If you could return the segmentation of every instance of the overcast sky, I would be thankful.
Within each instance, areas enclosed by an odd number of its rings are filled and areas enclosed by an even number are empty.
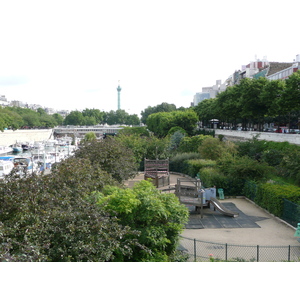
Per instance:
[[[104,1],[78,0],[68,1],[20,0],[11,1],[0,0],[0,94],[5,95],[8,100],[18,100],[28,103],[34,103],[57,109],[80,110],[86,108],[96,108],[104,111],[117,110],[117,88],[119,79],[121,87],[121,108],[131,114],[140,112],[149,106],[154,106],[163,102],[173,103],[177,106],[189,107],[195,93],[201,92],[202,87],[211,86],[219,79],[223,82],[234,72],[257,58],[262,60],[265,55],[269,61],[292,62],[300,52],[299,33],[299,3],[293,0],[277,1],[261,1],[221,0],[198,1],[154,0],[149,1],[137,0],[110,0]]]

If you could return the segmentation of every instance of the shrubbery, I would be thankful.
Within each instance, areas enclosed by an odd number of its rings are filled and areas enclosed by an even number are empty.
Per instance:
[[[170,159],[170,163],[169,167],[170,171],[184,173],[184,174],[188,174],[189,170],[189,166],[188,161],[191,160],[196,159],[200,159],[201,157],[202,156],[198,153],[194,152],[190,152],[186,153],[180,153],[176,155]]]
[[[155,188],[151,182],[147,181],[142,181],[136,184],[132,190],[128,190],[115,187],[105,187],[102,193],[95,193],[92,197],[98,201],[99,205],[103,205],[106,211],[113,216],[116,216],[120,225],[125,226],[135,230],[140,233],[137,239],[139,244],[144,246],[144,249],[135,248],[130,256],[119,253],[118,261],[169,261],[171,256],[175,254],[179,239],[179,234],[183,229],[185,224],[188,220],[188,211],[186,207],[179,203],[178,199],[174,194],[166,193],[162,193]]]
[[[245,185],[244,193],[245,191],[245,196],[255,201],[259,205],[273,214],[280,217],[282,216],[283,208],[283,199],[288,200],[296,204],[300,205],[300,188],[296,186],[287,184],[282,185],[270,182],[268,183],[256,183],[251,181]]]
[[[191,176],[192,177],[196,177],[199,172],[201,172],[201,169],[207,167],[215,167],[217,163],[217,162],[212,160],[198,159],[191,159],[186,161],[187,167],[187,175]]]

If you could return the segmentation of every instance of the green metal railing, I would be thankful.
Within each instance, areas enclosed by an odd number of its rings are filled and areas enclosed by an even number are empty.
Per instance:
[[[294,227],[296,227],[300,220],[300,205],[299,205],[288,200],[283,198],[280,204],[281,209],[280,214],[276,216],[278,217],[285,221]],[[256,196],[257,196],[257,185],[253,182],[247,181],[245,185],[245,186],[247,190],[247,197],[258,205],[261,206]],[[268,210],[269,210],[268,207],[263,207]]]

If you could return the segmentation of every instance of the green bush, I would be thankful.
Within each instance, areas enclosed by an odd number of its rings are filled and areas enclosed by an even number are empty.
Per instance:
[[[244,157],[234,157],[226,156],[218,161],[218,165],[224,174],[232,178],[236,178],[252,180],[261,180],[267,178],[273,169],[273,168],[269,166],[265,163],[254,160],[246,156]]]
[[[184,153],[185,152],[198,152],[198,149],[201,144],[202,144],[203,140],[204,140],[211,136],[205,135],[198,135],[190,137],[186,136],[183,138],[181,140],[178,150],[179,151]]]
[[[279,217],[283,216],[282,215],[283,209],[283,199],[286,199],[296,204],[300,205],[300,188],[293,185],[286,184],[284,185],[280,185],[272,183],[257,184],[257,190],[255,200],[256,203],[267,210],[271,213]]]
[[[216,165],[216,161],[211,160],[199,159],[191,159],[186,162],[187,164],[188,171],[187,175],[188,175],[192,177],[196,177],[197,173],[199,173],[200,170],[205,167],[215,167]]]
[[[217,189],[221,187],[224,191],[224,194],[228,196],[235,196],[242,195],[243,193],[243,188],[246,180],[242,179],[229,177],[227,176],[216,167],[205,167],[200,170],[200,179],[202,183],[203,186],[207,188],[210,187],[216,186]]]
[[[182,173],[187,174],[189,166],[188,163],[189,160],[198,159],[202,158],[201,157],[199,153],[193,152],[190,152],[186,153],[180,153],[171,158],[169,163],[169,167],[170,171]]]

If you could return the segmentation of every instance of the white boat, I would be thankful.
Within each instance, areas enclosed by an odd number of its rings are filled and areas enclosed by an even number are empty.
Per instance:
[[[32,145],[32,150],[35,151],[37,150],[40,151],[45,149],[45,144],[42,142],[34,142],[33,147]]]
[[[10,174],[10,172],[14,169],[14,165],[12,161],[10,160],[0,160],[0,177],[1,179],[5,177],[3,176]]]
[[[23,170],[24,171],[27,173],[32,173],[37,171],[38,169],[38,164],[35,162],[29,157],[19,157],[15,156],[13,160],[14,167],[19,171]]]
[[[51,154],[44,152],[40,152],[38,153],[33,153],[31,159],[32,157],[32,161],[38,165],[40,169],[40,170],[47,169],[51,169],[52,164],[55,163],[55,159]]]
[[[0,145],[0,154],[5,154],[13,151],[13,148],[8,146],[4,146]]]
[[[58,163],[65,159],[66,157],[66,156],[63,152],[59,151],[55,151],[57,152],[49,152],[50,156],[51,155],[54,162],[54,163]]]
[[[50,139],[45,142],[45,147],[55,147],[58,143],[58,141],[54,139]]]

